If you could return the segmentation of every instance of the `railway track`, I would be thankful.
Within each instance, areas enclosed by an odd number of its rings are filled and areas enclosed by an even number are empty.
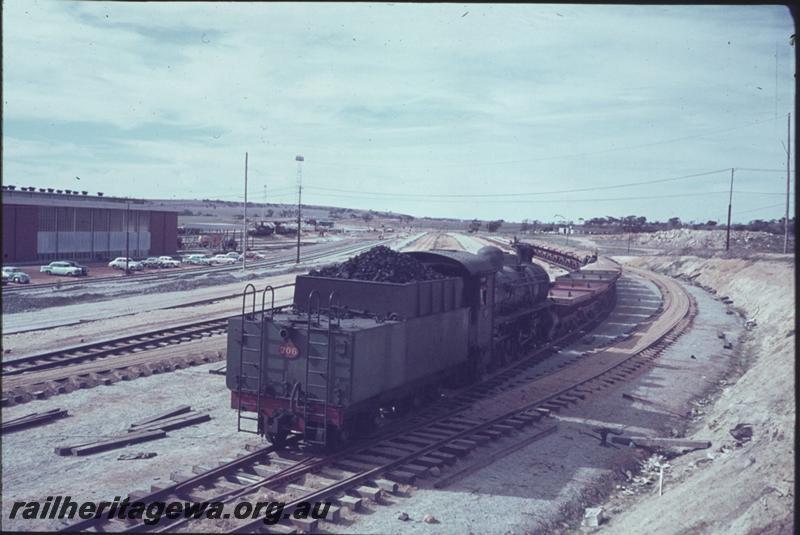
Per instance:
[[[167,356],[158,356],[151,359],[147,358],[150,353],[165,348],[175,349],[182,344],[214,338],[226,333],[228,320],[234,315],[226,315],[220,317],[89,343],[19,358],[2,362],[3,406],[8,406],[71,391],[76,388],[88,388],[102,384],[108,384],[116,379],[128,380],[134,376],[124,372],[131,368],[140,369],[144,366],[155,372],[222,359],[224,353],[220,352],[217,358],[213,358],[214,351],[206,351],[195,358],[174,360]],[[276,310],[287,305],[290,301],[282,300],[276,303]],[[280,288],[294,286],[290,284]],[[241,300],[241,293],[236,295]]]
[[[107,384],[120,378],[124,380],[139,375],[125,372],[131,369],[141,369],[142,365],[159,364],[155,369],[160,370],[165,366],[170,369],[172,363],[170,358],[158,358],[149,363],[141,358],[127,361],[124,357],[168,347],[173,347],[183,343],[217,336],[225,332],[227,322],[232,314],[169,327],[60,349],[2,361],[3,396],[0,402],[4,406],[14,405],[62,393],[67,393],[77,388],[88,388],[101,384]],[[182,307],[200,305],[232,298],[241,298],[241,293],[218,296],[176,305]],[[352,254],[374,246],[370,243],[336,249],[336,254]],[[80,365],[102,361],[108,365],[90,367],[91,371]],[[191,360],[196,364],[208,362],[209,358],[207,352],[205,357]],[[327,252],[307,259],[322,258],[331,255]],[[274,287],[278,289],[292,287],[293,283]],[[185,360],[175,360],[180,368]],[[51,371],[45,375],[36,372]]]
[[[62,280],[44,283],[3,287],[2,291],[4,295],[10,295],[22,293],[31,293],[38,290],[55,288],[66,289],[75,286],[107,282],[133,282],[137,283],[152,281],[164,281],[180,277],[223,273],[241,271],[241,264],[225,266],[201,267],[143,274],[135,274],[129,277],[124,277],[120,275]],[[381,240],[375,239],[366,243],[362,242],[356,245],[351,242],[344,245],[337,242],[329,242],[313,245],[311,250],[306,249],[302,258],[303,262],[317,260],[329,256],[341,254],[351,254],[388,241],[386,238]],[[289,254],[282,254],[279,258],[257,261],[248,261],[248,269],[267,268],[293,262],[295,258],[293,251]]]
[[[169,328],[72,347],[6,361],[2,362],[2,376],[6,377],[72,365],[74,364],[163,347],[225,333],[228,317],[218,319],[202,321]]]
[[[367,503],[380,503],[387,494],[397,494],[403,487],[423,478],[439,478],[433,485],[440,488],[465,471],[480,468],[481,461],[471,464],[465,458],[509,437],[517,441],[510,448],[521,447],[554,431],[555,425],[549,415],[566,407],[582,403],[594,394],[627,380],[649,364],[690,325],[696,311],[693,301],[676,282],[647,272],[633,271],[638,275],[649,279],[659,288],[663,302],[658,315],[648,318],[626,339],[594,353],[590,359],[577,359],[537,376],[524,377],[520,372],[553,346],[543,347],[523,361],[511,365],[488,380],[435,403],[420,412],[394,424],[387,430],[342,452],[327,457],[276,451],[269,446],[216,467],[193,466],[193,474],[172,473],[173,484],[129,495],[130,501],[221,501],[231,508],[242,502],[272,501],[284,503],[283,516],[276,525],[265,526],[263,517],[220,521],[183,519],[167,520],[149,526],[137,520],[126,521],[94,519],[67,526],[68,531],[155,531],[196,530],[198,521],[217,532],[253,532],[268,528],[270,532],[285,533],[335,529],[335,524]],[[304,503],[332,502],[323,525],[315,518],[295,518],[290,514]],[[575,340],[579,333],[572,333],[556,343],[563,344]]]
[[[73,325],[101,318],[100,316],[88,319],[71,319],[67,322],[57,322],[32,320],[34,324],[26,323],[16,318],[17,314],[13,314],[8,322],[4,320],[4,335],[18,334],[59,327]],[[303,263],[308,266],[307,262],[318,262],[330,257],[334,258],[340,256],[356,254],[374,246],[376,242],[371,241],[366,243],[362,242],[357,245],[351,245],[345,248],[340,246],[332,251],[320,252],[314,255],[308,255],[303,259]],[[179,302],[174,305],[161,308],[175,308],[206,304],[228,298],[242,297],[240,293],[209,297],[197,300]],[[130,282],[137,282],[134,280],[117,280],[121,285]],[[33,312],[22,312],[22,316],[30,316]]]
[[[5,406],[22,403],[60,393],[66,393],[76,388],[85,388],[107,383],[117,377],[109,376],[110,372],[124,373],[127,368],[138,368],[147,363],[139,357],[127,364],[116,359],[110,359],[106,367],[92,367],[91,372],[79,367],[74,371],[66,370],[62,373],[53,373],[42,376],[33,375],[37,372],[67,368],[80,364],[154,350],[225,333],[225,325],[231,316],[226,316],[131,335],[57,350],[2,362],[4,395],[0,402]],[[434,246],[442,235],[434,233],[422,235],[423,241],[427,239],[426,245]],[[236,295],[208,298],[180,306],[206,303],[240,296]],[[170,358],[160,358],[162,365],[170,366]],[[211,357],[207,356],[193,362],[200,363],[208,362]],[[372,244],[360,244],[355,250],[367,249]],[[71,379],[75,379],[71,386],[62,386]],[[338,254],[350,254],[351,248]],[[289,284],[277,288],[293,286]]]

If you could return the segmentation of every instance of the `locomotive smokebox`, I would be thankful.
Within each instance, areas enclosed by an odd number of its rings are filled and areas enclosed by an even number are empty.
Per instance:
[[[478,256],[488,261],[496,272],[502,270],[504,263],[503,254],[501,250],[494,246],[483,246],[477,253]]]

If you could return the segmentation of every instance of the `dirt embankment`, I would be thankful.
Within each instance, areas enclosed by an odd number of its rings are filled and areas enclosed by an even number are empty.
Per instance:
[[[740,376],[735,383],[722,390],[714,404],[706,407],[706,417],[690,438],[712,441],[714,449],[671,460],[670,472],[682,475],[665,488],[663,496],[651,494],[629,505],[626,511],[615,516],[604,531],[621,533],[792,533],[794,504],[795,376],[795,344],[794,261],[684,257],[643,257],[632,260],[631,264],[691,280],[723,297],[732,299],[732,306],[748,319],[756,322],[743,341]],[[730,431],[739,424],[750,424],[753,438],[735,440]],[[616,496],[611,503],[624,502],[624,497]]]
[[[685,254],[704,256],[726,250],[726,230],[696,230],[682,228],[655,232],[630,233],[607,235],[598,235],[591,237],[603,243],[615,242],[623,248],[627,245],[652,249],[677,252]],[[782,253],[784,244],[784,236],[765,232],[741,230],[730,232],[730,249],[732,254],[760,252]],[[789,250],[794,250],[795,239],[794,235],[789,235]]]

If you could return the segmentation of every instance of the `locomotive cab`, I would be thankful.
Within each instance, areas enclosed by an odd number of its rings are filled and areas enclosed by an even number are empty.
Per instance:
[[[497,257],[490,254],[476,255],[459,251],[443,251],[423,251],[407,253],[441,273],[459,277],[463,280],[463,302],[470,310],[470,319],[468,339],[467,373],[465,379],[478,377],[491,367],[493,346],[492,337],[495,309],[495,274],[498,270]],[[493,246],[482,249],[494,249],[502,256],[502,252]]]

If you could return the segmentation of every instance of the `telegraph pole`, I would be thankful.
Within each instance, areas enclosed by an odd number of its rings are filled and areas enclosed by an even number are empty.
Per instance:
[[[295,159],[297,163],[297,174],[298,196],[298,205],[297,228],[297,240],[296,263],[300,263],[300,257],[301,213],[302,177],[302,163],[305,158],[301,155],[297,155]]]
[[[731,179],[730,186],[729,201],[727,219],[726,242],[726,246],[725,250],[727,251],[729,250],[730,238],[731,216],[732,206],[732,195],[734,175],[734,168],[731,168]]]
[[[784,244],[783,253],[787,255],[788,249],[788,223],[789,215],[790,193],[790,158],[791,136],[791,113],[789,113],[787,119],[787,145],[786,149],[787,155],[787,168],[786,191],[785,222],[784,220]]]
[[[246,268],[246,254],[247,232],[247,190],[248,168],[248,151],[245,155],[244,189],[244,205],[242,237],[242,266],[243,272]]]
[[[126,221],[126,263],[125,274],[126,276],[130,274],[129,263],[129,230],[130,208],[130,199],[126,199],[126,213],[125,217]]]

